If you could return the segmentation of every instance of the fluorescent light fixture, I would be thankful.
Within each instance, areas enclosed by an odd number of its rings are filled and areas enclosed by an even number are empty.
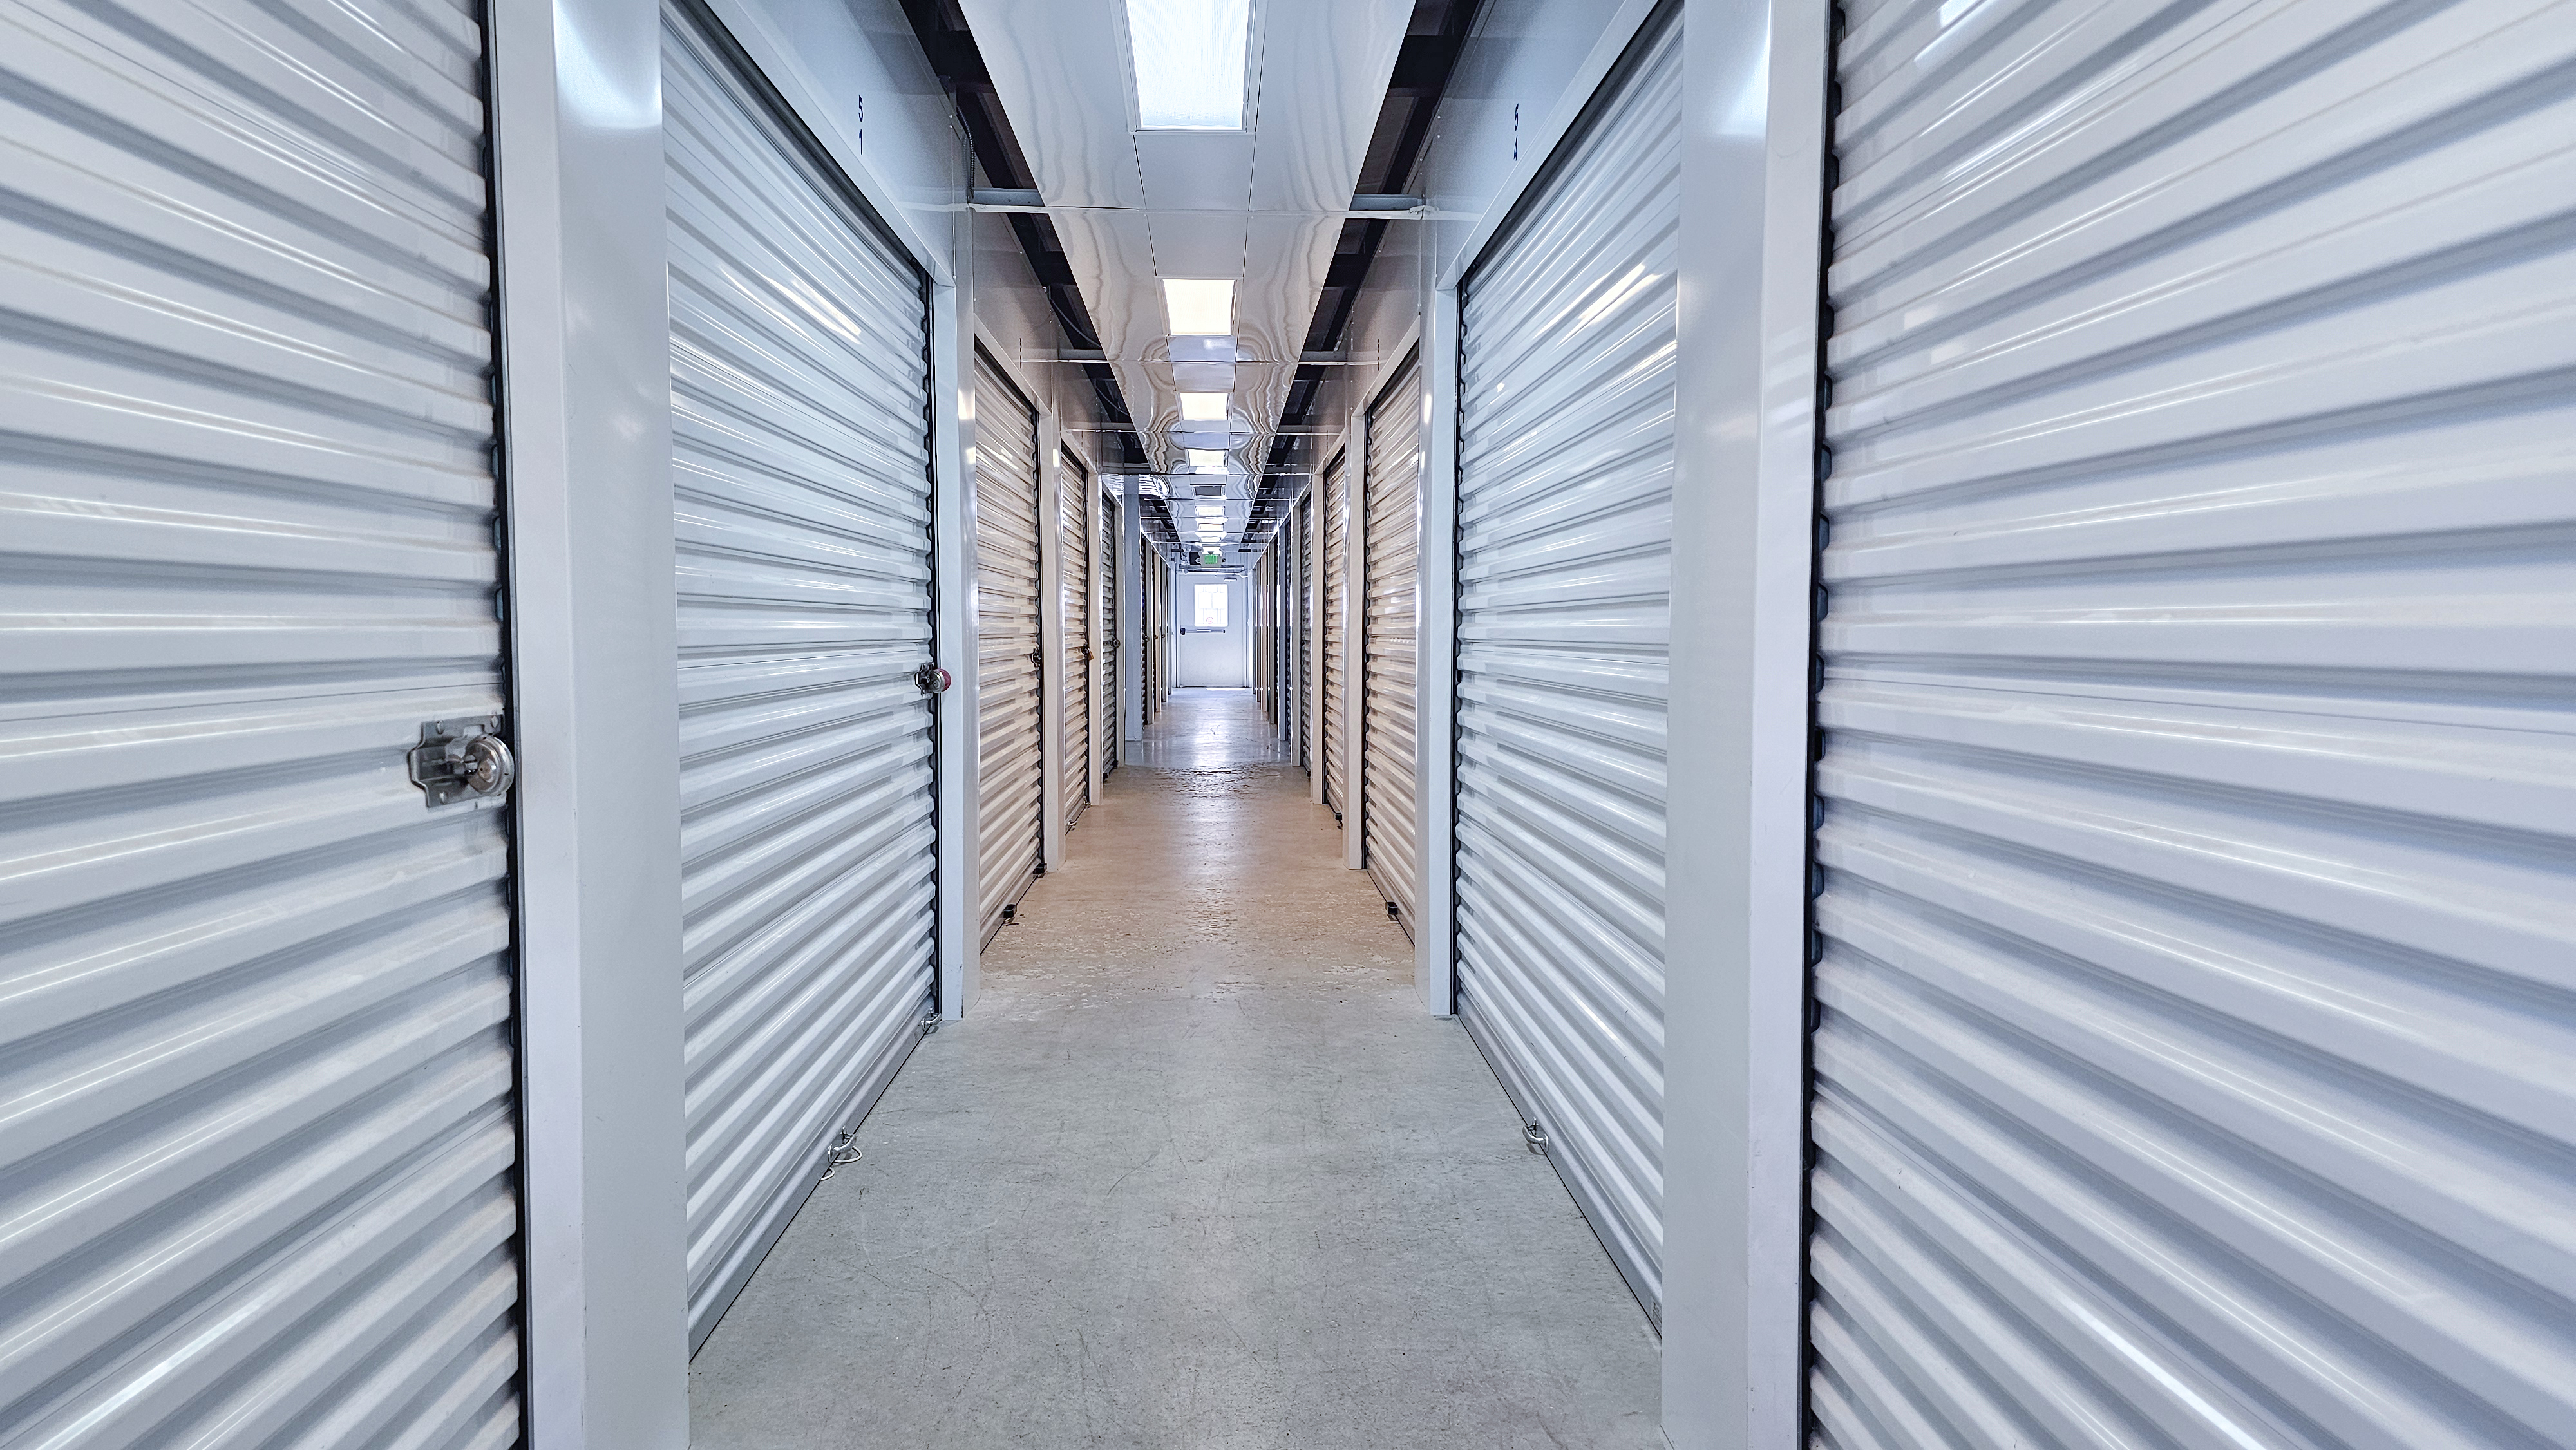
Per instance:
[[[1250,0],[1125,0],[1141,127],[1148,129],[1244,130],[1244,101],[1248,61]]]
[[[1177,336],[1230,334],[1233,329],[1233,303],[1234,281],[1225,279],[1207,280],[1162,278],[1170,333]]]
[[[1182,420],[1193,422],[1222,422],[1227,419],[1229,399],[1227,394],[1222,393],[1185,391],[1178,394]]]
[[[1185,453],[1192,470],[1223,472],[1225,467],[1226,455],[1225,450],[1201,449],[1187,449]]]

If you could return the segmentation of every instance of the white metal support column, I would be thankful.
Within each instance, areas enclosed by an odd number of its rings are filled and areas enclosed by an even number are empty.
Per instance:
[[[1346,506],[1344,561],[1345,618],[1341,680],[1343,687],[1343,737],[1341,755],[1345,776],[1340,785],[1346,868],[1365,870],[1362,800],[1363,691],[1366,597],[1365,547],[1366,527],[1367,431],[1360,410],[1355,410],[1347,434],[1344,471]]]
[[[1804,1036],[1809,681],[1815,527],[1815,407],[1827,8],[1687,0],[1685,14],[1677,452],[1674,490],[1668,874],[1667,938],[1663,1427],[1676,1450],[1792,1450],[1802,1442]]]
[[[550,6],[495,6],[491,18],[515,736],[521,760],[517,841],[529,1427],[541,1450],[682,1450],[688,1440],[678,835],[678,762],[665,287],[660,6],[651,0],[562,0]]]
[[[1423,335],[1422,448],[1417,568],[1416,790],[1417,794],[1416,981],[1427,1011],[1444,1018],[1455,1014],[1455,815],[1457,502],[1458,410],[1460,320],[1459,293],[1455,285],[1431,291]]]
[[[1038,686],[1040,727],[1041,873],[1062,863],[1064,853],[1068,763],[1063,758],[1066,654],[1063,627],[1061,536],[1061,506],[1065,475],[1061,452],[1061,425],[1056,413],[1042,405],[1038,416],[1037,597],[1041,657]]]
[[[933,288],[932,319],[935,619],[937,657],[952,681],[938,703],[939,1012],[944,1019],[959,1019],[972,1006],[979,986],[978,761],[977,639],[974,612],[973,368],[966,358],[973,339],[970,214],[960,212],[954,225],[953,253],[961,274],[954,285]]]

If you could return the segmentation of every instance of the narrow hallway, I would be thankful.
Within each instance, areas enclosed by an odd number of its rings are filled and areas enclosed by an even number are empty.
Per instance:
[[[1330,812],[1308,803],[1304,775],[1274,760],[1249,691],[1185,690],[1080,824],[1068,864],[1041,880],[985,955],[982,1002],[922,1044],[859,1131],[860,1159],[817,1190],[693,1362],[693,1443],[704,1450],[861,1446],[1614,1447],[1657,1446],[1658,1347],[1641,1311],[1545,1159],[1524,1151],[1511,1107],[1457,1022],[1428,1017],[1413,998],[1412,951],[1361,873],[1345,869]]]

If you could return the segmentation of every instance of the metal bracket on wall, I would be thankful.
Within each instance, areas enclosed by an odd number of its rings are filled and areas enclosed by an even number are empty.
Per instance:
[[[515,781],[515,760],[506,742],[499,736],[504,717],[493,716],[423,723],[420,744],[406,754],[410,781],[425,792],[427,806],[434,808],[467,798],[494,799],[504,795]]]

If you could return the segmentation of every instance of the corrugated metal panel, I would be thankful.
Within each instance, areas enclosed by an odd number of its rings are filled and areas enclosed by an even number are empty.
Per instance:
[[[1061,452],[1062,484],[1059,493],[1059,604],[1063,652],[1060,780],[1067,826],[1077,819],[1090,800],[1093,654],[1090,641],[1093,596],[1089,549],[1094,536],[1093,501],[1096,496],[1087,468],[1068,450]]]
[[[1295,736],[1294,730],[1296,643],[1295,581],[1297,564],[1293,522],[1283,520],[1274,536],[1274,609],[1276,620],[1273,669],[1277,696],[1278,738],[1293,759]]]
[[[1861,7],[1841,48],[1827,507],[1814,1099],[1812,1405],[1820,1445],[2061,1444],[2432,1447],[2576,1445],[2576,656],[2567,601],[2576,594],[2575,10],[2565,4],[2007,6],[1958,21],[1931,3]]]
[[[1141,716],[1148,727],[1158,718],[1162,608],[1166,598],[1161,584],[1162,570],[1158,551],[1148,539],[1140,546],[1139,613],[1142,632],[1140,670],[1143,692]]]
[[[482,34],[471,10],[450,4],[369,12],[295,0],[211,0],[131,11],[27,2],[3,20],[0,339],[0,551],[0,672],[0,1326],[0,1440],[19,1447],[250,1444],[501,1446],[518,1439],[520,1366],[509,841],[499,799],[430,808],[405,767],[425,721],[502,712]]]
[[[979,347],[975,368],[976,600],[978,660],[980,932],[989,942],[1040,869],[1043,821],[1039,534],[1036,409]]]
[[[1462,288],[1456,859],[1458,1012],[1548,1143],[1549,1156],[1650,1315],[1660,1318],[1667,685],[1672,528],[1681,57],[1680,26],[1668,23],[1639,44],[1525,211]]]
[[[1315,766],[1313,751],[1315,670],[1312,657],[1314,644],[1313,570],[1315,566],[1311,503],[1299,505],[1294,517],[1297,558],[1295,589],[1296,628],[1295,659],[1296,698],[1295,758],[1300,768],[1311,773]]]
[[[1349,500],[1344,454],[1335,454],[1323,471],[1324,558],[1323,663],[1321,682],[1324,693],[1324,737],[1322,749],[1325,801],[1340,819],[1345,810],[1344,792],[1347,740],[1345,725],[1347,685],[1345,656],[1349,606],[1348,536]]]
[[[932,990],[935,803],[931,704],[911,677],[932,656],[927,331],[924,282],[783,124],[722,36],[666,5],[663,70],[668,197],[680,706],[689,1316],[692,1347],[704,1339],[818,1180],[836,1132],[862,1114],[916,1041]]]
[[[1278,583],[1277,550],[1266,547],[1254,566],[1252,594],[1254,613],[1254,660],[1253,681],[1262,716],[1275,729],[1278,721],[1276,683],[1278,629],[1276,603]]]
[[[1416,737],[1417,587],[1420,517],[1422,375],[1418,360],[1387,386],[1367,411],[1362,644],[1362,784],[1363,858],[1370,875],[1408,936],[1414,931],[1417,865]]]
[[[1151,595],[1155,603],[1155,690],[1153,698],[1158,719],[1163,702],[1167,701],[1172,689],[1175,638],[1172,613],[1173,568],[1159,550],[1154,555]]]
[[[1119,605],[1121,500],[1104,489],[1097,504],[1099,577],[1096,598],[1101,646],[1096,668],[1096,728],[1103,781],[1117,767],[1121,734],[1118,666],[1119,634]]]

